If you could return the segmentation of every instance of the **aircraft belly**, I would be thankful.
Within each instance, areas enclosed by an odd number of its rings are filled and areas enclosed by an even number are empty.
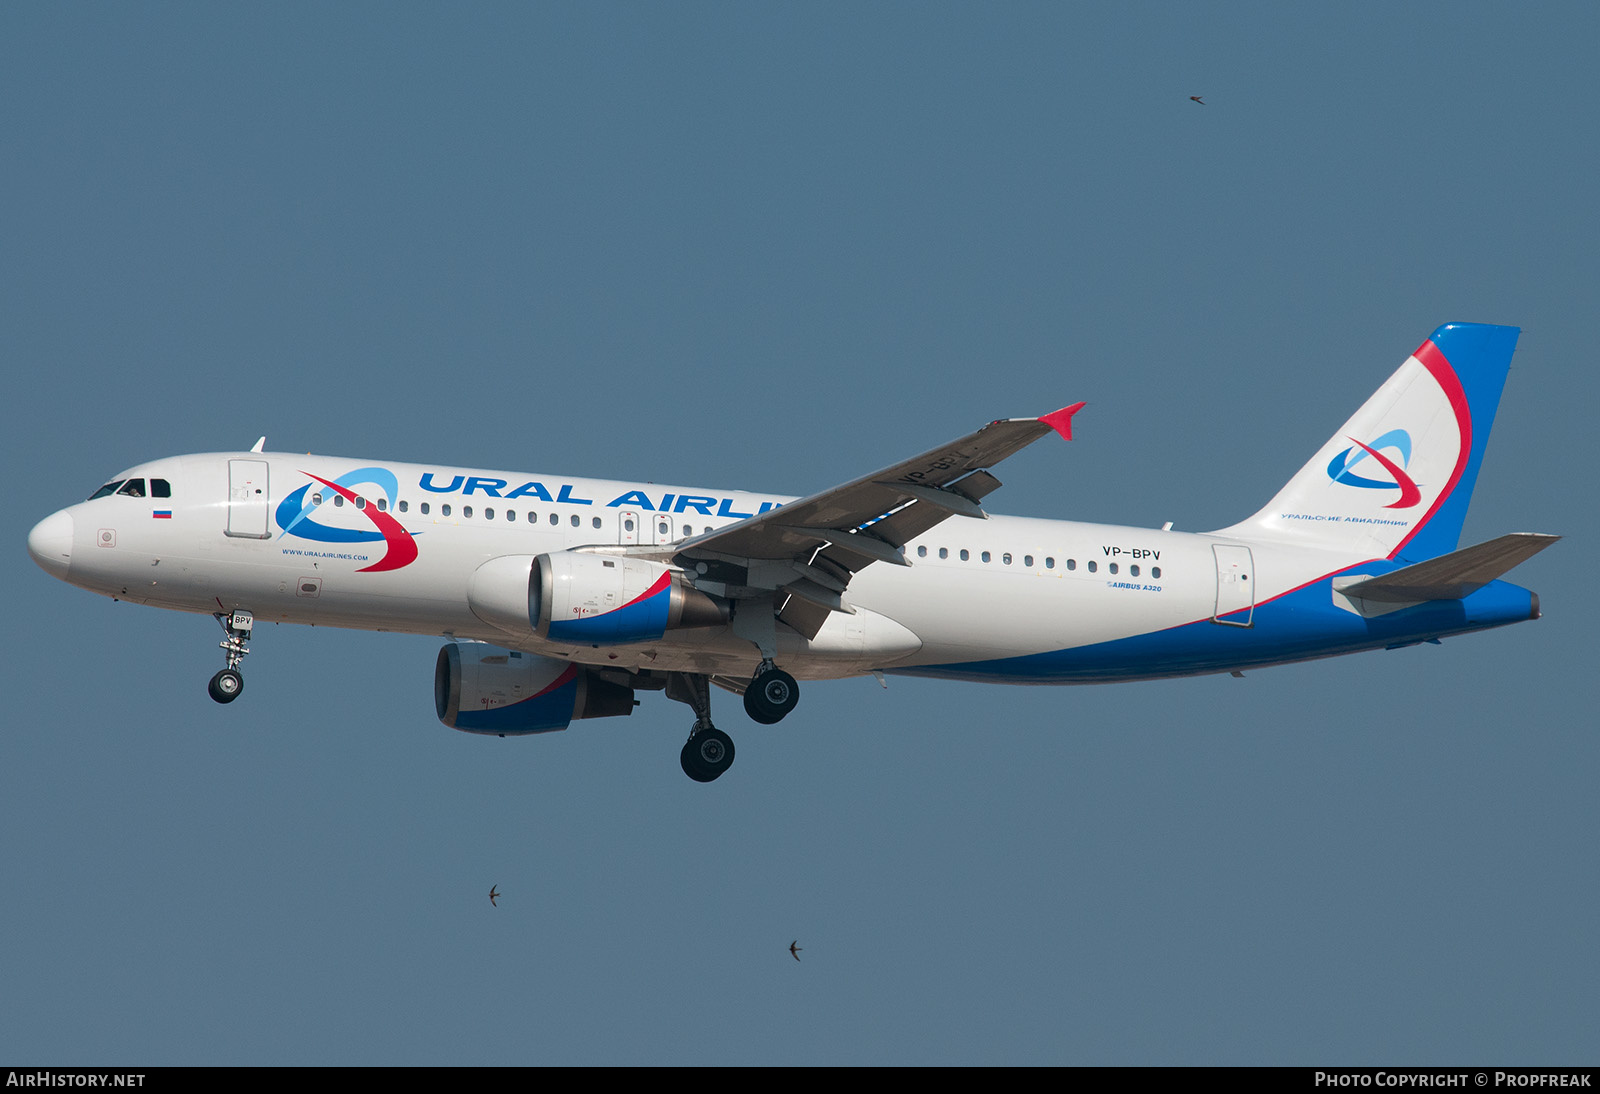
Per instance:
[[[623,645],[585,646],[495,632],[479,621],[475,627],[469,626],[458,632],[463,637],[474,637],[534,653],[591,664],[642,670],[695,672],[742,677],[751,676],[762,659],[757,647],[727,626],[672,630],[653,642]],[[811,642],[786,627],[777,628],[777,663],[799,679],[827,679],[855,675],[903,661],[921,647],[920,637],[894,620],[869,610],[859,610],[853,615],[836,613]]]
[[[1516,622],[1535,616],[1534,600],[1528,590],[1497,580],[1463,600],[1427,602],[1366,619],[1336,604],[1329,579],[1323,578],[1258,604],[1251,627],[1222,626],[1207,618],[1124,637],[1010,657],[959,660],[893,668],[888,671],[944,678],[1023,684],[1099,683],[1216,673],[1302,661],[1374,649],[1394,648]]]

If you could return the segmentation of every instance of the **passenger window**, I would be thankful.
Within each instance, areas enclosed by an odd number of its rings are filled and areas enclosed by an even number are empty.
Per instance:
[[[145,486],[143,478],[127,480],[117,492],[120,496],[145,497]]]
[[[683,536],[687,537],[692,535],[692,526],[688,524],[684,524],[682,527]]]
[[[450,504],[446,503],[441,505],[441,515],[447,517],[451,516],[452,508]]]
[[[1113,575],[1118,573],[1118,564],[1114,562],[1109,564],[1109,573],[1113,574]]]
[[[1075,571],[1077,563],[1075,559],[1068,559],[1066,562],[1066,569],[1070,571]]]
[[[918,557],[927,557],[927,546],[919,546],[917,549],[917,553]]]
[[[571,516],[570,521],[572,527],[579,527],[581,523],[578,515],[575,514]]]
[[[335,494],[333,501],[334,507],[342,507],[344,503],[343,495]]]
[[[366,507],[366,499],[360,495],[355,498],[355,504],[358,510],[364,510]]]
[[[1153,567],[1151,573],[1152,577],[1155,579],[1161,579],[1161,571],[1160,567]]]
[[[628,532],[634,532],[634,522],[631,518],[624,521],[625,530]]]
[[[938,557],[943,560],[948,558],[948,548],[940,547],[938,553]]]
[[[592,520],[592,527],[596,529],[600,529],[602,525],[602,520],[598,517],[594,517]]]
[[[1097,562],[1092,560],[1087,563],[1087,570],[1091,573],[1097,572]]]
[[[384,497],[377,500],[377,507],[380,512],[384,512],[387,511],[387,501]]]
[[[968,549],[960,549],[959,554],[960,560],[967,561],[971,558]]]
[[[463,518],[471,518],[473,515],[473,508],[470,506],[464,506],[463,511]]]
[[[552,512],[549,516],[549,525],[555,526],[559,524],[559,514]]]
[[[991,553],[986,550],[981,553],[981,560],[985,563],[989,563],[991,560]]]
[[[1012,557],[1010,553],[1006,553],[1002,555],[1002,563],[1009,566],[1012,562]]]
[[[658,536],[665,537],[670,534],[668,523],[663,522],[658,525]]]
[[[171,497],[171,489],[168,480],[156,478],[150,480],[151,496],[159,498],[167,498]]]
[[[510,522],[514,522],[517,520],[515,511],[508,510],[505,514],[505,519]]]
[[[1029,568],[1034,567],[1034,556],[1030,555],[1024,555],[1024,565]]]
[[[1130,566],[1130,575],[1137,578],[1140,574],[1140,567],[1136,564]]]
[[[430,503],[426,502],[420,503],[420,515],[428,515],[430,512]]]
[[[312,499],[313,505],[318,506],[322,505],[324,500],[323,496],[320,491],[312,495]]]
[[[1054,569],[1055,561],[1053,557],[1047,557],[1045,560],[1045,569]],[[1072,564],[1069,559],[1068,568],[1070,569]]]
[[[408,502],[405,500],[401,500],[398,504],[398,511],[405,514],[408,510]]]

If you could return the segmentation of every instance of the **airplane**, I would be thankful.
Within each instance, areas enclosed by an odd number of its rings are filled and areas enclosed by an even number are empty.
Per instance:
[[[207,686],[218,704],[238,699],[254,624],[262,620],[445,636],[434,667],[435,713],[448,728],[506,738],[566,729],[575,720],[631,714],[639,692],[662,691],[696,716],[679,763],[690,779],[710,783],[730,768],[735,745],[711,720],[712,685],[739,695],[751,720],[774,725],[796,709],[802,681],[891,674],[1028,685],[1101,683],[1224,673],[1375,649],[1393,649],[1540,617],[1538,595],[1499,578],[1561,537],[1518,532],[1458,550],[1458,539],[1518,336],[1517,327],[1449,323],[1437,329],[1257,514],[1206,534],[988,514],[982,503],[1001,484],[989,469],[1052,431],[1068,441],[1080,402],[1037,418],[999,419],[947,444],[807,497],[266,452],[263,439],[248,451],[168,457],[123,470],[87,499],[44,518],[29,532],[28,552],[48,574],[116,600],[215,616],[226,661]]]

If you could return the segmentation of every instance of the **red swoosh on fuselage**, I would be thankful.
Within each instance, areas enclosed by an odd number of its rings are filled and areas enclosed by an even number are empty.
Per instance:
[[[412,535],[387,512],[377,509],[374,504],[359,509],[372,521],[383,536],[387,547],[386,555],[376,563],[355,572],[378,572],[394,570],[408,565],[418,557],[418,549]],[[348,489],[308,472],[302,472],[355,504],[356,495]]]

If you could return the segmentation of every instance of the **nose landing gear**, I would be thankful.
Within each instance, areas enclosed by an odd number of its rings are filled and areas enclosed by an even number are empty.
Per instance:
[[[225,615],[219,612],[213,614],[225,631],[225,638],[219,645],[225,651],[227,666],[213,676],[208,685],[208,693],[213,700],[222,704],[230,703],[243,692],[243,678],[238,669],[243,658],[249,651],[247,644],[253,630],[253,615],[250,611],[236,610]]]
[[[218,671],[211,679],[208,685],[208,693],[214,701],[225,704],[233,701],[242,692],[243,686],[242,674],[233,669],[224,669]]]

